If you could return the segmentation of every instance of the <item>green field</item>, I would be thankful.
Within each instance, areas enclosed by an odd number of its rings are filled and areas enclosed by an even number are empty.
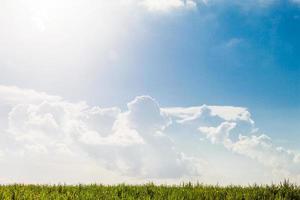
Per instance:
[[[159,199],[163,200],[172,199],[211,199],[209,200],[227,199],[300,199],[300,187],[292,184],[284,183],[279,185],[263,186],[256,186],[256,185],[244,187],[238,186],[228,186],[224,187],[216,186],[207,186],[199,184],[195,185],[189,184],[185,184],[178,186],[157,186],[153,184],[149,184],[136,186],[122,185],[111,186],[97,185],[79,185],[75,186],[59,185],[54,186],[40,185],[12,185],[0,186],[0,199],[63,199],[109,199]]]

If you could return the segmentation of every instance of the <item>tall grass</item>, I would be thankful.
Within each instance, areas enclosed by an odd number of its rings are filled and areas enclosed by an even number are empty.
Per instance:
[[[107,200],[114,199],[127,199],[131,200],[136,199],[143,199],[147,200],[154,199],[166,200],[171,199],[178,199],[182,200],[195,199],[220,200],[227,199],[262,200],[267,200],[272,199],[277,200],[281,199],[290,200],[300,200],[300,187],[284,181],[282,184],[276,185],[269,185],[262,186],[254,185],[245,187],[239,186],[228,186],[224,187],[218,186],[211,186],[199,184],[186,184],[170,186],[162,185],[158,186],[151,184],[131,186],[123,184],[114,186],[96,185],[78,185],[74,186],[66,185],[4,185],[0,186],[0,199],[6,200],[10,199],[27,200],[34,199],[38,200],[49,199],[57,199],[61,200],[78,199],[83,200],[87,199],[92,200],[103,199]]]

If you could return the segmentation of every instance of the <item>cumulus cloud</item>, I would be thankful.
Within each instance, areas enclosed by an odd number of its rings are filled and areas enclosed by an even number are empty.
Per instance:
[[[181,108],[182,107],[172,108],[163,108],[162,110],[168,115],[177,120],[178,123],[187,124],[194,127],[209,141],[213,144],[222,144],[225,148],[234,153],[247,157],[256,161],[271,171],[274,177],[278,180],[286,178],[290,178],[291,180],[298,181],[300,176],[300,159],[299,161],[300,154],[285,148],[276,146],[273,142],[271,138],[263,134],[259,134],[259,130],[257,129],[249,111],[245,108],[240,107],[222,106],[208,106],[204,105],[199,107]]]
[[[206,136],[213,144],[221,142],[226,146],[227,146],[229,142],[230,145],[229,135],[231,130],[235,128],[236,124],[237,123],[231,122],[224,122],[219,125],[221,126],[215,127],[199,127],[199,131],[206,135]]]
[[[300,154],[298,154],[290,150],[286,149],[282,147],[276,147],[272,142],[271,138],[265,135],[259,135],[243,136],[241,135],[238,141],[234,142],[229,148],[234,152],[244,155],[256,160],[266,166],[272,169],[273,174],[282,178],[289,177],[293,180],[298,180],[300,176],[300,163],[299,158]]]
[[[275,177],[279,179],[289,178],[292,180],[298,181],[300,174],[300,165],[299,158],[300,154],[284,148],[274,145],[271,138],[263,134],[259,134],[258,130],[253,127],[250,131],[246,131],[246,133],[244,129],[240,129],[237,122],[233,120],[234,121],[225,121],[216,126],[200,126],[198,129],[201,134],[205,135],[206,138],[214,144],[220,144],[224,145],[224,147],[233,152],[250,158],[256,161],[270,169]],[[239,133],[238,138],[234,139],[231,135],[236,131]],[[250,119],[246,119],[246,121],[250,121],[251,123],[255,123]],[[248,135],[242,135],[243,132]]]
[[[33,157],[33,159],[43,156],[44,163],[50,163],[54,162],[60,165],[62,159],[71,160],[74,156],[84,158],[87,156],[100,166],[121,175],[139,178],[174,179],[186,176],[200,176],[201,174],[199,166],[202,161],[196,158],[190,157],[179,151],[175,147],[171,139],[167,136],[163,132],[166,127],[170,125],[170,119],[163,113],[162,113],[158,104],[154,99],[148,96],[141,96],[128,103],[128,110],[124,111],[116,107],[109,108],[91,107],[84,103],[71,103],[66,101],[59,97],[55,97],[30,90],[24,90],[19,88],[2,86],[0,89],[0,94],[6,94],[1,96],[1,102],[7,103],[11,108],[7,115],[8,119],[7,129],[2,132],[1,139],[8,135],[11,143],[2,149],[6,154],[6,158],[10,158],[15,155],[21,155],[25,158]]]
[[[116,182],[123,180],[170,180],[174,181],[185,180],[209,181],[213,178],[218,182],[218,178],[212,176],[219,170],[215,170],[219,166],[214,166],[198,152],[188,153],[176,141],[176,134],[184,133],[185,140],[192,140],[192,131],[199,133],[214,145],[222,144],[229,152],[246,157],[270,169],[274,177],[291,178],[299,178],[300,155],[290,150],[274,145],[271,139],[264,135],[259,135],[249,111],[244,107],[221,106],[173,107],[162,108],[155,99],[149,96],[138,96],[127,104],[127,109],[123,110],[117,107],[103,108],[96,106],[91,106],[83,102],[76,103],[67,101],[61,97],[50,95],[32,90],[22,89],[16,87],[0,86],[0,105],[7,108],[0,111],[1,116],[7,118],[7,123],[0,127],[0,163],[3,169],[0,175],[11,181],[39,181],[43,183],[47,181],[78,181],[95,181],[100,177],[102,182],[113,178]],[[15,174],[12,170],[19,165],[23,166],[22,170]],[[44,173],[50,174],[42,179]],[[88,177],[97,177],[92,179]],[[106,173],[107,177],[103,178]]]

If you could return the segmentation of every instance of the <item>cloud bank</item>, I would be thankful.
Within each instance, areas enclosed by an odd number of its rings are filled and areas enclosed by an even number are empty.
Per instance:
[[[180,133],[179,129],[186,133],[187,140],[192,139],[194,130],[201,146],[200,138],[204,139],[213,145],[222,146],[230,153],[237,154],[254,161],[271,172],[274,179],[287,178],[298,181],[300,177],[300,155],[290,150],[275,146],[269,137],[258,132],[250,113],[246,108],[227,106],[210,106],[162,108],[155,99],[149,96],[138,96],[127,104],[127,109],[123,110],[117,107],[103,108],[96,106],[90,106],[84,102],[75,103],[66,101],[61,97],[16,87],[1,85],[0,90],[0,150],[1,176],[6,178],[0,182],[38,182],[45,183],[66,182],[70,183],[79,182],[96,182],[113,183],[123,181],[132,182],[155,181],[177,182],[182,180],[201,181],[215,180],[221,182],[217,177],[213,177],[215,166],[197,152],[190,154],[179,148],[176,138]],[[248,173],[246,168],[243,173]]]

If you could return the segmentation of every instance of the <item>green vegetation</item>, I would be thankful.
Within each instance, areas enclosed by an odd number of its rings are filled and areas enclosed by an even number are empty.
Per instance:
[[[110,200],[111,199],[161,199],[161,200],[176,199],[184,200],[189,199],[206,199],[210,200],[233,199],[265,200],[274,199],[300,199],[300,187],[295,185],[285,182],[279,185],[263,186],[256,186],[258,185],[244,187],[238,186],[230,186],[224,187],[216,186],[212,186],[185,184],[178,186],[155,186],[154,184],[150,184],[138,186],[120,185],[115,186],[93,185],[79,185],[75,186],[59,185],[54,186],[40,185],[14,185],[0,186],[0,199],[22,199],[26,200],[35,199],[39,200],[46,199],[58,199],[62,200],[67,199],[78,199],[82,200],[87,199],[93,200],[100,199]]]

